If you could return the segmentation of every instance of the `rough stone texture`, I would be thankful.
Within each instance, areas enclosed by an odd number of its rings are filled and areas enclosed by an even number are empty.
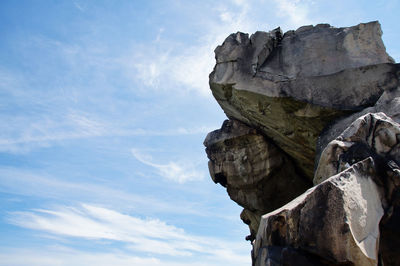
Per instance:
[[[384,265],[397,265],[400,261],[400,255],[396,247],[400,247],[400,171],[399,167],[400,157],[400,125],[383,113],[369,113],[357,119],[338,137],[325,148],[320,158],[318,167],[315,174],[314,183],[318,184],[328,177],[340,172],[355,163],[369,157],[374,160],[379,176],[374,181],[384,189],[384,200],[382,204],[386,211],[385,217],[380,223],[382,235],[380,242],[380,252]]]
[[[398,123],[400,122],[400,89],[397,87],[393,89],[385,91],[378,100],[374,106],[366,108],[361,111],[339,119],[332,124],[327,127],[321,134],[318,140],[317,145],[317,149],[316,162],[319,162],[320,155],[322,151],[327,145],[329,143],[340,135],[344,130],[350,126],[350,124],[358,118],[366,114],[371,113],[375,113],[382,112],[384,113]],[[400,65],[396,63],[395,67],[399,70],[397,70],[397,77],[399,77]]]
[[[383,92],[397,86],[397,79],[394,70],[393,60],[387,55],[381,39],[381,31],[378,21],[347,28],[335,28],[325,24],[303,27],[295,31],[289,31],[283,35],[279,28],[270,32],[257,32],[251,36],[243,33],[232,34],[215,50],[217,63],[210,77],[210,86],[214,96],[229,118],[236,119],[257,128],[274,141],[277,145],[294,159],[297,165],[311,180],[313,176],[315,149],[317,138],[324,127],[335,118],[373,105]]]
[[[255,130],[238,121],[232,120],[226,120],[220,129],[209,133],[204,142],[209,160],[209,168],[211,177],[215,183],[219,183],[226,188],[230,198],[246,209],[241,216],[242,220],[249,225],[252,236],[255,236],[261,215],[281,206],[300,194],[306,189],[311,186],[311,183],[297,174],[291,160],[280,150],[273,144]]]
[[[254,255],[255,265],[352,265],[358,266],[377,265],[378,261],[379,237],[379,222],[384,213],[381,202],[383,194],[373,180],[379,178],[374,170],[374,162],[371,158],[367,158],[335,176],[331,177],[322,183],[312,188],[288,204],[275,211],[263,216],[254,245]],[[307,264],[287,264],[288,260],[293,260],[293,253]]]
[[[329,143],[322,153],[315,175],[314,184],[318,184],[325,179],[338,173],[355,163],[368,157],[373,157],[375,161],[384,160],[393,160],[396,162],[400,162],[400,125],[387,116],[383,113],[369,113],[357,119],[338,137],[333,141]]]
[[[209,134],[205,142],[209,159],[210,173],[214,181],[226,186],[229,196],[244,208],[240,218],[249,225],[251,233],[253,265],[377,265],[394,266],[400,264],[400,194],[400,64],[396,64],[387,54],[381,39],[381,29],[377,21],[346,28],[335,28],[325,24],[304,27],[283,34],[279,28],[269,32],[257,32],[250,36],[239,32],[231,35],[215,50],[217,62],[210,76],[210,87],[214,96],[230,120],[225,122],[222,128]],[[278,208],[310,187],[306,180],[313,181],[315,186],[283,207]]]

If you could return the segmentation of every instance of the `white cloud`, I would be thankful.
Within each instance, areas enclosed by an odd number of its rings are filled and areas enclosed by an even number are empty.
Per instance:
[[[170,257],[183,256],[191,257],[195,254],[206,259],[213,257],[217,260],[225,260],[226,262],[247,263],[249,259],[241,244],[219,239],[212,237],[202,237],[188,234],[182,229],[156,219],[142,219],[105,208],[87,204],[83,204],[79,207],[60,207],[52,210],[40,209],[22,212],[11,212],[8,218],[8,222],[15,225],[26,228],[66,237],[80,238],[88,240],[105,240],[116,241],[125,244],[127,249],[137,252],[145,252],[154,256],[166,255]],[[157,263],[156,259],[152,263]]]
[[[104,266],[116,265],[121,266],[140,266],[161,265],[160,259],[152,258],[143,258],[119,252],[103,252],[105,253],[97,252],[86,252],[65,248],[63,248],[59,247],[47,247],[39,249],[17,248],[0,250],[0,265],[5,266],[24,266],[28,265],[33,266],[68,266],[72,265],[77,266],[87,266],[89,265]]]
[[[163,164],[154,163],[151,156],[146,154],[142,153],[136,149],[131,149],[132,154],[136,159],[142,163],[152,167],[156,169],[159,175],[165,178],[179,183],[183,183],[188,181],[199,180],[204,178],[204,174],[194,169],[193,165],[181,162],[170,162]]]
[[[119,241],[129,243],[138,247],[138,250],[148,252],[175,255],[190,255],[190,253],[186,252],[184,247],[178,247],[177,242],[183,243],[188,240],[183,231],[173,226],[168,225],[158,220],[144,220],[104,208],[84,204],[79,208],[66,207],[55,210],[48,210],[38,209],[31,212],[13,212],[9,220],[10,223],[26,228],[44,231],[53,234],[90,239],[103,239]],[[157,246],[164,246],[168,249],[168,253],[162,249],[158,249]],[[165,240],[169,240],[170,245],[166,245]]]
[[[106,126],[104,122],[99,121],[99,119],[89,117],[91,116],[87,114],[81,114],[76,112],[72,112],[67,115],[66,120],[70,123],[72,128],[77,129],[80,135],[87,136],[98,136],[106,134],[107,131]]]
[[[49,246],[51,247],[34,248],[30,249],[26,248],[7,248],[0,251],[0,266],[24,266],[28,265],[33,266],[86,266],[90,265],[103,266],[111,266],[109,265],[123,266],[185,266],[189,265],[194,266],[218,266],[228,264],[234,266],[250,265],[251,262],[249,258],[235,256],[231,258],[215,257],[204,257],[200,260],[193,259],[189,262],[182,262],[182,260],[164,259],[160,259],[152,257],[143,257],[135,256],[127,252],[116,251],[110,252],[90,252],[71,249],[60,246]]]
[[[160,213],[179,214],[202,216],[212,215],[209,210],[200,207],[194,208],[192,202],[181,202],[180,206],[164,200],[155,198],[150,195],[145,195],[135,194],[120,187],[116,187],[111,184],[105,183],[101,183],[93,184],[87,181],[79,183],[60,179],[59,177],[36,173],[36,174],[19,169],[11,168],[0,168],[0,192],[10,193],[16,195],[20,195],[37,197],[41,199],[47,199],[59,201],[70,201],[73,199],[90,202],[95,202],[112,206],[124,206],[125,209],[129,209],[148,214]],[[151,208],[143,208],[143,206],[151,206]],[[68,175],[63,177],[68,180]]]
[[[169,63],[169,51],[158,52],[155,56],[153,51],[149,50],[149,47],[143,47],[140,53],[135,54],[132,58],[129,59],[133,62],[127,62],[123,59],[120,61],[123,63],[125,62],[129,68],[133,68],[136,73],[136,77],[144,84],[149,87],[161,88],[167,89],[160,85],[162,73],[167,70]],[[158,35],[156,44],[160,42],[161,35]],[[151,59],[146,56],[152,56]]]
[[[144,84],[156,90],[160,90],[169,91],[173,90],[180,91],[182,86],[184,91],[193,91],[197,93],[201,96],[209,97],[211,94],[208,83],[208,75],[212,70],[215,63],[214,54],[214,49],[223,42],[228,35],[234,32],[241,31],[248,32],[255,29],[253,21],[249,12],[249,5],[246,1],[235,0],[236,10],[229,5],[217,4],[213,11],[211,10],[218,19],[210,19],[210,16],[205,17],[204,20],[199,22],[204,28],[197,40],[194,40],[193,44],[188,46],[184,44],[175,42],[163,42],[159,34],[156,41],[153,45],[135,47],[132,56],[121,58],[121,63],[126,65],[128,70],[133,73],[134,78],[139,80]],[[182,85],[177,88],[176,84]]]
[[[242,7],[246,5],[247,1],[245,0],[233,0],[233,3],[237,5]]]
[[[79,3],[74,1],[73,3],[74,5],[79,11],[84,12],[85,10],[85,8]]]
[[[306,25],[312,24],[312,20],[308,17],[309,9],[308,5],[309,1],[301,0],[273,0],[277,6],[277,16],[288,19],[288,21],[286,22],[291,29],[295,29],[301,26]]]
[[[70,111],[65,114],[49,116],[45,115],[39,117],[23,116],[0,116],[0,119],[4,121],[0,126],[0,152],[21,153],[26,153],[35,148],[49,146],[53,143],[68,140],[74,140],[99,137],[157,136],[172,136],[185,135],[206,134],[216,127],[199,126],[191,128],[180,127],[176,128],[161,130],[151,130],[140,128],[132,128],[117,125],[113,122],[100,119],[97,115],[90,114],[84,112]]]
[[[0,136],[0,151],[13,152],[17,153],[29,151],[31,148],[39,146],[48,146],[50,142],[72,139],[76,139],[101,136],[107,134],[106,124],[98,119],[86,113],[73,111],[61,115],[57,114],[53,114],[53,116],[41,115],[43,116],[18,116],[12,117],[8,116],[2,117],[5,122],[9,119],[8,123],[3,123],[0,127],[1,131]]]

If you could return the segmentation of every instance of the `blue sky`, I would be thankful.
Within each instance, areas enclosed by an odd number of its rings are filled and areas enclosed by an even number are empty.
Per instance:
[[[229,199],[224,189],[214,184],[208,176],[207,160],[202,143],[207,133],[220,127],[225,117],[208,89],[208,75],[214,64],[213,49],[231,33],[239,31],[252,33],[258,30],[271,30],[281,25],[284,31],[308,24],[327,23],[336,26],[348,26],[375,20],[381,21],[385,44],[390,55],[398,62],[400,55],[397,11],[400,7],[398,1],[291,1],[287,0],[251,1],[238,0],[206,1],[161,0],[157,1],[13,1],[1,0],[0,8],[0,265],[250,265],[250,244],[243,239],[249,231],[239,218],[241,208]]]

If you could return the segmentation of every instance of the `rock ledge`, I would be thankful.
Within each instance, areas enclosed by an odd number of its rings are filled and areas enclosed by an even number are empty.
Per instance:
[[[209,170],[213,181],[226,187],[230,198],[244,208],[240,218],[250,227],[250,235],[246,238],[253,243],[252,259],[254,265],[397,265],[400,260],[400,130],[400,95],[399,84],[400,68],[387,53],[381,38],[382,33],[379,22],[375,21],[344,28],[336,28],[326,24],[307,26],[284,33],[278,28],[268,32],[259,31],[251,35],[238,32],[227,37],[223,44],[215,48],[216,64],[209,77],[210,87],[215,98],[228,117],[220,129],[209,133],[204,142],[209,160]]]

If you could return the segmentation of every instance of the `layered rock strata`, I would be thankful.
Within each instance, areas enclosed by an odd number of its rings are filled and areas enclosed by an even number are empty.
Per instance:
[[[210,175],[214,181],[226,187],[230,198],[244,208],[240,218],[249,225],[253,264],[261,265],[397,265],[400,259],[398,247],[400,243],[400,168],[400,95],[399,84],[400,68],[387,53],[381,38],[382,33],[378,21],[346,28],[334,28],[327,24],[303,27],[283,34],[279,28],[269,32],[257,32],[250,36],[239,32],[231,35],[215,50],[216,64],[210,76],[210,87],[214,96],[228,117],[220,129],[210,133],[204,142],[209,160]]]
[[[249,225],[253,237],[257,232],[261,215],[273,210],[285,204],[311,186],[311,182],[305,179],[296,173],[294,165],[285,153],[284,153],[275,145],[255,130],[236,120],[226,120],[220,129],[209,133],[204,142],[207,154],[210,159],[209,164],[210,175],[215,183],[219,183],[226,188],[230,198],[244,208],[241,217],[244,222]]]
[[[380,23],[373,22],[348,28],[333,28],[326,24],[302,27],[295,31],[290,31],[283,34],[279,28],[269,32],[257,32],[250,36],[239,32],[231,35],[215,50],[216,64],[210,76],[210,85],[213,95],[229,118],[238,120],[258,129],[270,138],[283,150],[291,156],[305,175],[312,179],[313,175],[316,142],[322,130],[333,119],[373,105],[384,91],[393,88],[397,83],[393,61],[387,54],[381,38]]]

